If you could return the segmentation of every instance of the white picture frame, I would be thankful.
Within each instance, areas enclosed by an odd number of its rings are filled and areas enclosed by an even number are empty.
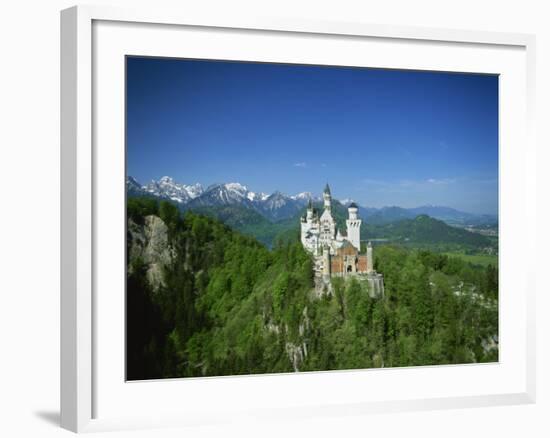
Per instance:
[[[535,216],[524,213],[535,209],[535,144],[533,136],[535,38],[531,35],[376,25],[363,23],[320,22],[298,19],[205,16],[196,15],[193,11],[134,10],[95,6],[78,6],[61,11],[61,426],[74,432],[214,423],[239,418],[304,417],[314,415],[335,415],[528,403],[535,402],[535,354],[534,263],[529,263],[536,236]],[[399,64],[394,53],[379,56],[378,67],[429,69],[434,60],[429,60],[430,50],[440,51],[450,46],[464,51],[447,58],[447,70],[473,71],[465,61],[468,50],[495,51],[494,61],[474,54],[469,62],[480,70],[514,78],[501,94],[501,207],[503,246],[500,268],[512,267],[501,274],[501,284],[513,286],[516,295],[505,295],[499,315],[502,332],[514,326],[515,332],[501,341],[504,358],[493,369],[486,366],[422,367],[365,372],[310,373],[306,375],[266,376],[204,379],[191,379],[185,390],[219,396],[219,406],[209,401],[197,402],[194,411],[180,407],[168,411],[164,405],[131,405],[127,411],[115,411],[124,396],[129,400],[171,397],[181,388],[181,379],[161,382],[120,383],[120,388],[109,393],[112,380],[118,376],[107,369],[111,366],[99,352],[108,341],[103,334],[104,327],[117,330],[121,327],[97,322],[112,318],[105,311],[106,300],[97,300],[98,289],[108,276],[101,267],[106,244],[97,237],[104,234],[101,213],[121,200],[119,191],[109,201],[104,187],[117,180],[120,153],[106,147],[121,148],[120,137],[102,141],[121,127],[97,128],[102,119],[103,92],[120,89],[121,76],[116,78],[118,88],[103,87],[100,83],[110,72],[102,61],[125,54],[159,54],[167,56],[180,50],[161,39],[178,29],[201,32],[201,37],[223,31],[234,31],[235,41],[248,42],[253,51],[253,38],[270,37],[262,42],[277,45],[277,38],[334,38],[337,44],[385,43],[418,48],[426,54]],[[389,392],[387,397],[352,394],[348,391],[357,379],[402,381],[436,379],[458,379],[458,387],[452,393],[442,389],[421,395],[416,390]],[[258,400],[255,406],[233,397],[231,409],[223,409],[224,395],[242,391],[248,398],[258,396],[258,392],[298,386],[306,390],[321,385],[335,385],[328,396],[303,397],[293,405],[276,396],[270,402]],[[225,47],[214,40],[213,48],[198,44],[194,55],[203,50],[205,59],[223,52],[238,59],[240,55],[235,46]],[[481,382],[505,369],[495,381],[474,392],[459,380],[474,378]],[[97,147],[113,152],[112,168],[106,167]],[[121,32],[132,32],[134,46],[129,53],[126,40],[116,37]],[[159,36],[142,41],[139,36],[146,27]],[[506,232],[518,226],[524,230],[521,241]],[[98,394],[110,394],[111,407]],[[110,239],[110,245],[122,245],[123,240]],[[517,253],[526,254],[520,262],[512,257]],[[111,105],[117,113],[120,121],[120,105]],[[121,309],[114,303],[111,314]],[[297,51],[292,60],[302,59]],[[125,292],[115,287],[115,294]]]

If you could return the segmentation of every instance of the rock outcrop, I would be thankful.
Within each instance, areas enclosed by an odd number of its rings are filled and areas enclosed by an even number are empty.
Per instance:
[[[155,293],[162,286],[166,286],[165,281],[165,270],[172,265],[175,258],[175,248],[170,244],[167,225],[158,216],[152,215],[144,217],[144,224],[138,224],[129,218],[128,223],[128,228],[127,232],[128,244],[128,269],[131,275],[134,261],[140,258],[146,266],[146,272],[147,280]]]

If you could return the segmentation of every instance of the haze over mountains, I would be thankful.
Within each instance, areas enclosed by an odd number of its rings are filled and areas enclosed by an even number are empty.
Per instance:
[[[173,201],[183,210],[198,209],[209,207],[240,206],[255,211],[268,220],[275,222],[291,218],[304,209],[310,199],[315,203],[320,202],[321,198],[309,192],[304,192],[293,195],[289,195],[276,191],[271,194],[251,191],[245,186],[237,182],[213,184],[206,188],[198,183],[189,185],[176,182],[173,178],[165,176],[157,181],[154,180],[145,185],[140,184],[135,178],[128,176],[126,182],[128,196],[146,196]],[[413,208],[406,208],[391,206],[379,208],[359,206],[359,213],[362,218],[372,224],[385,224],[405,219],[412,219],[420,215],[426,215],[445,222],[450,225],[471,226],[497,225],[498,219],[496,215],[483,215],[464,212],[445,206],[426,205]],[[346,208],[351,202],[351,198],[340,201],[334,200]]]

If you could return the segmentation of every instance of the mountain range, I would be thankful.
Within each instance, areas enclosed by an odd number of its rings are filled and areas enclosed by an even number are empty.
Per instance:
[[[315,202],[321,200],[307,191],[293,196],[289,196],[277,191],[269,195],[261,192],[253,192],[243,185],[237,182],[213,184],[206,188],[199,184],[188,185],[175,182],[171,177],[166,176],[157,181],[153,181],[143,186],[134,178],[129,176],[126,182],[128,196],[149,196],[174,202],[183,210],[194,210],[206,207],[239,206],[254,210],[270,221],[277,221],[287,219],[294,216],[304,208],[310,199]]]
[[[199,183],[189,185],[176,182],[173,178],[166,176],[145,185],[140,184],[135,178],[128,176],[126,182],[128,197],[147,196],[172,201],[182,210],[194,210],[212,207],[238,206],[253,210],[272,222],[280,221],[292,218],[304,209],[310,199],[315,203],[321,202],[321,197],[308,192],[304,192],[293,195],[287,195],[277,191],[271,194],[251,191],[246,186],[236,182],[213,184],[205,188]],[[413,219],[420,215],[426,215],[444,222],[450,225],[465,226],[498,226],[498,217],[494,215],[466,213],[446,206],[425,205],[420,207],[410,208],[391,206],[379,208],[359,206],[359,214],[363,219],[371,224],[386,224],[406,219]],[[354,200],[346,199],[341,201],[333,200],[346,208]]]

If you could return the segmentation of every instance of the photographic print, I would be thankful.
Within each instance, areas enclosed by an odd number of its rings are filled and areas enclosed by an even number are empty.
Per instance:
[[[498,208],[499,83],[497,75],[348,67],[127,56],[126,65],[126,380],[265,374],[497,362],[499,358],[498,315]]]

